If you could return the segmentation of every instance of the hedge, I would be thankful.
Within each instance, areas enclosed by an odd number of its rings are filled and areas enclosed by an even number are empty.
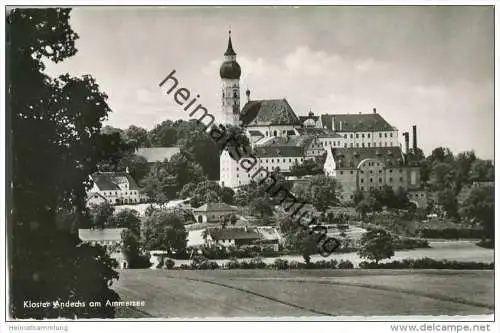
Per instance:
[[[478,239],[483,237],[483,231],[479,229],[464,229],[452,228],[440,229],[422,228],[416,230],[416,233],[425,238],[431,238],[454,239],[460,239],[460,238],[464,239],[471,238]]]
[[[421,259],[405,259],[401,261],[394,261],[383,263],[368,262],[364,261],[359,264],[359,268],[368,269],[442,269],[483,270],[487,270],[494,269],[494,263],[472,262],[464,262],[443,260],[437,261],[426,257]]]

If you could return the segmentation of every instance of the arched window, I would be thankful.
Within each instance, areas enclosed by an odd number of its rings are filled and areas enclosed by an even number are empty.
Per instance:
[[[275,129],[274,133],[274,136],[277,136],[277,131]]]

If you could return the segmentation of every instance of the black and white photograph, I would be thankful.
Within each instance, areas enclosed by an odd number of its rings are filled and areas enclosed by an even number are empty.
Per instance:
[[[325,321],[324,330],[352,332],[349,323],[366,321],[364,331],[370,331],[370,321],[383,321],[379,332],[495,332],[495,321],[495,104],[495,2],[477,5],[252,5],[142,5],[5,5],[5,109],[2,128],[5,132],[5,323],[6,331],[68,331],[74,322],[160,322],[165,331],[171,321],[250,321]],[[329,326],[344,321],[345,327]]]

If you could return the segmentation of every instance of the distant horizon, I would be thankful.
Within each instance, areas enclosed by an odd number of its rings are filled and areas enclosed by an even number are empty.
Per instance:
[[[478,158],[494,160],[494,29],[493,10],[487,6],[405,7],[281,7],[216,7],[158,8],[78,7],[71,12],[71,26],[81,36],[76,42],[78,54],[59,64],[48,63],[46,72],[51,75],[66,73],[73,75],[91,74],[109,98],[108,103],[113,111],[104,124],[123,129],[133,125],[150,130],[165,120],[188,119],[178,106],[157,85],[175,67],[182,85],[201,96],[199,100],[217,119],[221,119],[219,69],[227,44],[228,30],[231,26],[233,46],[243,73],[240,82],[241,107],[246,103],[245,89],[250,89],[252,100],[285,98],[297,115],[345,114],[371,113],[373,108],[400,132],[400,143],[404,143],[401,134],[417,125],[419,146],[427,156],[436,147],[448,147],[454,154],[474,150]]]

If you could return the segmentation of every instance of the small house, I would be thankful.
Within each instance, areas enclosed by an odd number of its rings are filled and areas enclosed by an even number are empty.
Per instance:
[[[197,223],[217,223],[222,221],[225,216],[233,215],[238,212],[237,208],[231,206],[224,203],[208,203],[197,208],[193,209],[194,216]]]

